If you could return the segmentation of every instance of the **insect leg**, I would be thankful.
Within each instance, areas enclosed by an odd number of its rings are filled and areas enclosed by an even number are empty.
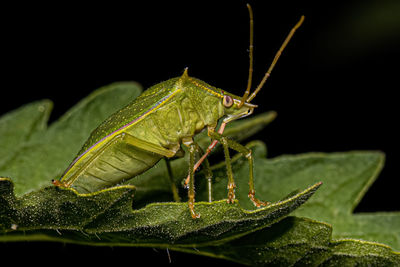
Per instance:
[[[175,184],[172,171],[170,160],[167,158],[163,158],[165,159],[168,175],[169,180],[171,185],[171,189],[173,196],[175,202],[180,202],[180,198],[178,192],[178,190]]]
[[[205,176],[207,180],[208,197],[208,201],[211,202],[212,202],[212,173],[211,169],[210,164],[207,158],[205,158],[203,163],[205,172]],[[194,143],[196,147],[196,149],[199,154],[203,155],[205,154],[203,149],[196,143]]]
[[[197,169],[201,164],[207,157],[209,154],[214,148],[218,142],[217,140],[213,140],[212,142],[207,149],[206,153],[198,160],[194,166],[194,170],[198,170]],[[220,127],[218,131],[219,134],[222,134],[225,128],[226,124],[227,123],[223,122]],[[184,186],[186,187],[189,181],[189,176],[188,176],[185,181]],[[213,131],[210,127],[209,130],[209,131]]]
[[[167,149],[163,147],[146,141],[135,137],[127,133],[121,133],[122,136],[126,142],[136,147],[164,156],[170,158],[168,157],[173,157],[175,154],[175,152]]]
[[[248,159],[249,165],[249,192],[248,196],[253,203],[256,207],[265,206],[269,204],[270,203],[266,202],[260,200],[255,197],[254,181],[253,166],[253,162],[254,160],[252,155],[252,151],[248,148],[235,141],[231,140],[227,138],[221,134],[213,131],[209,131],[209,136],[213,139],[220,141],[221,143],[226,142],[227,146],[228,147],[240,153]],[[228,167],[228,161],[227,163],[227,169]],[[228,187],[229,189],[229,185],[228,183]]]
[[[229,149],[227,137],[221,136],[220,141],[223,147],[225,156],[226,167],[228,179],[228,187],[227,185],[228,193],[228,203],[233,203],[235,199],[235,190],[236,186],[233,177],[233,173],[231,163],[231,159],[229,153]]]
[[[196,213],[194,210],[195,195],[194,182],[194,167],[196,146],[193,143],[189,145],[189,152],[190,156],[189,165],[189,174],[190,178],[188,194],[188,199],[189,197],[188,203],[192,218],[195,219],[200,217],[200,214]]]
[[[189,171],[188,169],[189,174],[189,178],[188,199],[188,204],[190,211],[191,215],[193,219],[200,218],[200,214],[196,213],[194,209],[195,195],[195,190],[194,185],[195,187],[194,178],[194,174],[195,170],[194,168],[195,160],[195,156],[197,149],[196,150],[196,145],[193,140],[192,138],[183,138],[182,143],[183,144],[189,148]]]

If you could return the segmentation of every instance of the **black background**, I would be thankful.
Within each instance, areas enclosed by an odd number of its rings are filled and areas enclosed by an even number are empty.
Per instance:
[[[255,25],[255,46],[254,85],[259,82],[286,35],[302,14],[306,16],[305,22],[286,49],[266,85],[253,102],[259,105],[257,112],[276,110],[278,114],[277,120],[256,137],[268,144],[269,157],[315,151],[327,152],[355,150],[380,150],[386,153],[386,166],[355,212],[388,211],[399,210],[397,165],[399,148],[397,122],[398,92],[399,86],[398,77],[400,57],[400,5],[398,1],[323,1],[324,5],[303,1],[250,1],[254,9]],[[133,1],[128,5],[109,4],[77,5],[30,5],[6,7],[2,10],[1,57],[1,96],[0,115],[31,101],[47,98],[56,103],[50,121],[55,120],[73,105],[96,88],[115,81],[130,80],[138,81],[146,88],[159,82],[180,75],[185,67],[189,67],[189,74],[240,96],[246,87],[248,71],[248,15],[244,0],[230,1]],[[140,260],[168,264],[168,258],[165,250],[154,251],[150,248],[96,248],[66,244],[34,243],[0,244],[0,254],[16,251],[28,256],[18,259],[42,262],[60,259],[71,263],[81,256],[89,263],[103,262],[107,259],[117,261],[128,260],[128,264],[135,264]],[[172,263],[178,265],[209,262],[222,263],[225,262],[171,251]]]

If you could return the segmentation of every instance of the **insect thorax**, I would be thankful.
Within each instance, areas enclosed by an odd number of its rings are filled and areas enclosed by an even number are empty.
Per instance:
[[[145,118],[126,131],[138,138],[142,138],[148,141],[165,147],[170,148],[179,146],[180,140],[185,137],[192,137],[203,129],[208,125],[215,125],[224,114],[224,110],[221,102],[221,98],[192,82],[191,78],[176,81],[175,89],[173,96],[163,103],[155,110]]]

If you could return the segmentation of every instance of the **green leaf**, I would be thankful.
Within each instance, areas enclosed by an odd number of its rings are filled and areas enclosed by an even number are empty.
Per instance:
[[[332,227],[328,224],[315,221],[309,219],[290,216],[271,226],[218,246],[209,246],[196,248],[196,250],[180,247],[173,249],[190,253],[225,259],[252,266],[264,265],[281,266],[396,266],[400,266],[400,253],[395,253],[389,247],[375,243],[349,239],[345,240],[331,241]]]
[[[330,266],[368,266],[400,266],[400,254],[395,252],[389,247],[384,245],[371,242],[362,241],[358,240],[353,240],[349,239],[347,240],[339,240],[331,244],[331,248],[333,252],[330,258],[328,258],[323,264]]]
[[[222,243],[266,227],[280,220],[306,201],[318,188],[320,184],[314,185],[292,197],[275,203],[255,211],[246,211],[240,208],[239,203],[229,204],[224,200],[211,203],[196,203],[196,210],[203,216],[197,220],[192,219],[188,209],[187,203],[154,203],[138,210],[132,210],[132,203],[134,191],[134,186],[120,186],[85,195],[76,194],[72,189],[62,189],[52,186],[16,198],[13,193],[13,185],[10,179],[0,177],[0,204],[2,208],[0,215],[0,223],[4,233],[0,236],[0,240],[53,240],[67,242],[109,245],[133,245],[162,246],[167,247],[173,245],[199,246]]]
[[[258,155],[255,160],[255,182],[256,194],[265,198],[270,201],[275,201],[281,198],[282,192],[291,192],[308,184],[322,181],[324,185],[313,198],[295,212],[294,215],[311,218],[320,221],[326,222],[333,225],[333,235],[334,239],[345,238],[358,238],[373,242],[378,242],[389,245],[395,249],[400,250],[400,212],[359,213],[353,215],[353,211],[365,193],[377,177],[383,166],[384,160],[383,153],[375,151],[355,151],[340,153],[310,153],[298,155],[286,155],[271,159],[266,159],[261,156],[266,154],[265,146],[261,143],[251,142],[253,153]],[[248,166],[246,160],[236,156],[236,163],[234,172],[237,177],[242,177],[246,179],[236,179],[237,189],[237,197],[242,205],[249,209],[253,208],[247,198]],[[215,199],[225,198],[226,190],[226,184],[224,163],[221,164],[214,166],[214,174],[216,182],[214,185]],[[201,198],[205,197],[203,192]]]
[[[394,250],[400,251],[400,212],[378,212],[374,213],[359,213],[347,216],[343,216],[343,220],[332,220],[335,227],[334,237],[338,239],[345,238],[351,238],[379,242],[391,246]]]
[[[7,163],[16,158],[19,151],[29,149],[29,145],[27,144],[31,139],[33,134],[37,132],[44,132],[47,127],[47,122],[53,104],[48,100],[42,100],[44,101],[39,101],[28,104],[18,109],[3,115],[0,119],[0,163],[0,168],[7,165]]]

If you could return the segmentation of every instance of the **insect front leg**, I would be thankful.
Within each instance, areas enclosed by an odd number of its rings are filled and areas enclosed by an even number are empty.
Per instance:
[[[226,167],[228,179],[228,183],[227,187],[228,191],[228,198],[227,202],[229,203],[233,203],[235,199],[235,191],[236,185],[234,181],[230,155],[229,153],[229,149],[228,138],[224,136],[221,134],[215,133],[215,131],[211,130],[209,132],[209,136],[215,140],[219,141],[222,144],[224,152],[225,157]],[[214,138],[214,133],[216,134],[216,138]]]
[[[220,142],[224,146],[224,150],[226,159],[228,176],[229,181],[228,182],[228,202],[233,201],[231,194],[234,193],[234,189],[235,185],[233,179],[233,174],[230,178],[231,169],[231,165],[228,148],[230,148],[240,153],[248,159],[249,165],[249,191],[248,196],[253,203],[256,207],[265,206],[270,203],[262,201],[255,197],[254,179],[253,168],[253,162],[254,160],[252,155],[252,151],[248,148],[235,141],[231,140],[219,133],[214,131],[209,131],[208,134],[211,138]]]

